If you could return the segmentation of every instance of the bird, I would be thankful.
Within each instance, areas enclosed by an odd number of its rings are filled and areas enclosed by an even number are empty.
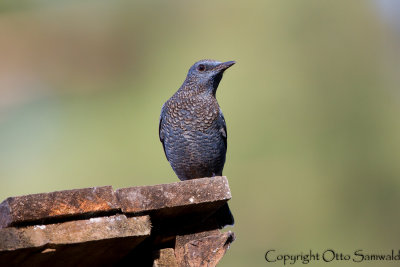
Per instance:
[[[168,99],[162,107],[159,122],[159,138],[162,144],[167,159],[178,178],[183,181],[197,178],[221,176],[225,164],[227,147],[227,132],[225,119],[216,98],[216,92],[225,71],[237,62],[233,61],[222,62],[208,59],[198,61],[191,66],[183,83],[173,96]],[[234,225],[234,218],[226,202],[217,212],[217,220],[221,228],[227,225]]]

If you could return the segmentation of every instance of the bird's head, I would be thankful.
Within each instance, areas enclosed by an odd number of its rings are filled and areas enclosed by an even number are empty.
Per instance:
[[[193,65],[189,70],[186,80],[193,86],[195,84],[197,88],[195,88],[201,92],[206,92],[211,93],[215,96],[216,91],[219,84],[222,78],[224,71],[236,63],[235,61],[220,62],[213,60],[200,60]]]

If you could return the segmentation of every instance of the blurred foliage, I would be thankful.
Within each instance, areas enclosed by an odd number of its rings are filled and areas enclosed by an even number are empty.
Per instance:
[[[104,185],[119,187],[173,182],[177,180],[165,157],[158,139],[158,117],[162,104],[179,88],[190,66],[199,59],[236,60],[237,64],[227,71],[216,94],[228,124],[228,153],[224,173],[229,179],[233,197],[230,206],[236,218],[234,229],[237,238],[220,266],[264,266],[264,253],[271,248],[292,253],[321,250],[332,248],[349,253],[361,248],[367,251],[384,252],[397,249],[400,217],[395,211],[400,199],[400,144],[398,59],[399,39],[390,26],[383,21],[375,2],[367,1],[200,1],[35,1],[1,2],[0,7],[0,151],[0,195],[2,199],[9,196]],[[342,266],[343,262],[335,262],[331,266]]]

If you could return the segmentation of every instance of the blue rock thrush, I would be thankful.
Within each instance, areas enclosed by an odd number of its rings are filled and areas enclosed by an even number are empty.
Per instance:
[[[166,157],[179,179],[184,180],[206,177],[221,176],[225,162],[227,146],[227,133],[225,120],[216,98],[216,91],[225,70],[235,64],[235,61],[221,62],[213,60],[202,60],[197,62],[190,68],[187,76],[182,85],[174,95],[163,105],[161,112],[159,126],[159,136],[162,143]],[[221,227],[228,224],[233,225],[234,220],[227,203],[217,211],[216,219]]]

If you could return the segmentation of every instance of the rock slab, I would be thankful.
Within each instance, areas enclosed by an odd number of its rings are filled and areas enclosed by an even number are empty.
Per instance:
[[[10,197],[3,201],[0,205],[0,228],[12,226],[17,226],[38,223],[45,223],[71,217],[80,217],[89,215],[92,217],[97,214],[117,213],[118,207],[117,199],[114,191],[111,186],[105,186],[103,187],[97,187],[53,192],[28,195],[24,196]]]

